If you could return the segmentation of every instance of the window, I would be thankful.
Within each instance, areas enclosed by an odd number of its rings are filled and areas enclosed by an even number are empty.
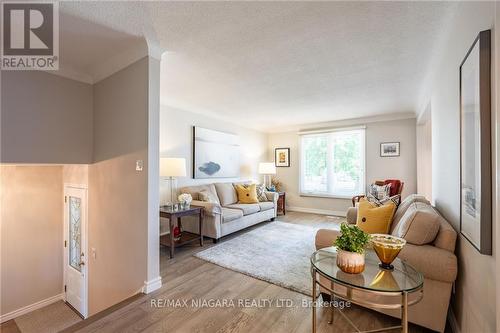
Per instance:
[[[342,197],[349,197],[360,194],[365,193],[365,129],[353,129],[337,130],[325,133],[309,134],[303,134],[301,137],[301,166],[300,179],[301,193],[305,195],[331,196]]]

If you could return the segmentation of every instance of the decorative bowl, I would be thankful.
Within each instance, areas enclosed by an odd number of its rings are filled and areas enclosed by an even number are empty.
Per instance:
[[[379,265],[381,268],[390,270],[394,269],[392,263],[406,243],[404,239],[390,235],[382,234],[372,234],[371,237],[371,241],[373,248],[381,262]]]

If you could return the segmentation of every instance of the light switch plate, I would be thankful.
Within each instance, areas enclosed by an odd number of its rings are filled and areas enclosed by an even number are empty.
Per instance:
[[[136,160],[136,171],[143,171],[143,160]]]

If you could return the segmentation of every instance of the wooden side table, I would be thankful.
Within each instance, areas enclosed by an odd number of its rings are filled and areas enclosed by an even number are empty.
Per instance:
[[[203,227],[204,211],[203,207],[193,206],[187,209],[180,209],[176,211],[166,207],[165,205],[160,208],[160,217],[167,218],[169,219],[169,229],[170,233],[162,236],[160,236],[160,245],[169,247],[170,251],[170,258],[174,258],[175,247],[181,246],[194,241],[199,240],[201,246],[203,246]],[[200,233],[199,235],[189,232],[183,231],[179,240],[174,240],[174,228],[177,223],[180,229],[181,227],[181,218],[185,216],[198,216],[199,220],[199,229]]]
[[[278,212],[282,212],[284,216],[285,214],[286,216],[286,192],[278,192],[279,196],[277,204],[278,208]]]

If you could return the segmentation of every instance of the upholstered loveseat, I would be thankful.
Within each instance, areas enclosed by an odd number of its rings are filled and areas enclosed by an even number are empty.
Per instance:
[[[205,217],[203,227],[203,235],[212,238],[216,241],[222,237],[237,231],[264,221],[273,220],[277,214],[277,202],[279,195],[274,192],[264,192],[267,201],[251,204],[239,204],[237,192],[233,183],[217,183],[211,184],[185,187],[180,189],[180,193],[189,193],[193,198],[192,205],[200,206],[204,207]],[[195,233],[199,233],[199,226],[196,220],[187,218],[181,222],[184,230]],[[200,192],[208,193],[213,201],[201,201]]]
[[[410,226],[404,237],[407,243],[399,255],[400,259],[405,260],[424,275],[423,300],[409,308],[409,321],[436,331],[444,332],[452,287],[457,275],[457,259],[454,253],[457,234],[450,224],[436,211],[424,197],[412,194],[401,203],[395,213],[391,226],[390,233],[395,234],[401,231],[402,226]],[[316,248],[318,249],[330,246],[340,233],[336,230],[320,229],[316,235]],[[351,224],[356,224],[357,208],[349,208],[347,221]],[[395,317],[400,317],[400,311],[388,310],[376,310]]]

